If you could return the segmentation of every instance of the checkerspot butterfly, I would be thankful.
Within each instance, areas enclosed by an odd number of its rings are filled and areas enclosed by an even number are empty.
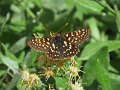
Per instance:
[[[79,45],[87,39],[90,34],[90,30],[88,29],[80,29],[82,30],[78,30],[71,32],[65,34],[52,36],[50,37],[38,38],[32,39],[28,41],[28,45],[32,48],[39,52],[41,51],[45,52],[46,56],[51,59],[55,60],[68,59],[72,57],[76,56],[79,51]]]

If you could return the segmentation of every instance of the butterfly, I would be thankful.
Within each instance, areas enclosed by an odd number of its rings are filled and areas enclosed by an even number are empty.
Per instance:
[[[83,43],[88,37],[90,34],[90,30],[88,29],[78,29],[78,30],[64,34],[59,35],[59,34],[54,36],[41,38],[35,38],[28,41],[28,45],[32,48],[36,50],[38,52],[43,51],[48,58],[54,60],[68,59],[72,57],[75,57],[80,50],[79,49],[79,45]]]

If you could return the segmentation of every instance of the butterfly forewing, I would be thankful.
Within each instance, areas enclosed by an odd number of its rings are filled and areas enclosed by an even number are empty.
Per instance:
[[[46,37],[44,38],[35,38],[28,41],[28,45],[32,48],[39,52],[40,51],[46,51],[48,48],[50,44],[50,39],[52,38]]]
[[[80,30],[76,30],[76,31],[65,34],[64,33],[64,38],[65,36],[67,40],[68,39],[72,44],[77,45],[78,45],[82,43],[87,39],[90,34],[90,33],[89,29],[82,29]]]

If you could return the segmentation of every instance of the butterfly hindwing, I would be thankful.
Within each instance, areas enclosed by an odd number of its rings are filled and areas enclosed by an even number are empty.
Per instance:
[[[54,37],[52,38],[51,39],[50,44],[48,48],[45,53],[46,53],[47,57],[51,58],[49,59],[54,59],[55,60],[60,58],[61,56],[61,55],[58,50],[58,46],[56,45],[54,41]]]
[[[69,43],[67,44],[69,45],[63,44],[67,46],[63,47],[64,51],[63,52],[63,57],[66,57],[66,59],[76,56],[79,51],[79,47],[71,43]],[[65,40],[64,42],[66,42]]]
[[[51,41],[49,49],[46,51],[46,55],[51,59],[57,60],[64,59],[68,59],[75,56],[79,51],[79,50],[78,46],[72,44],[72,42],[71,44],[69,40],[62,38],[64,37],[57,36],[52,39],[54,40],[52,41]],[[59,39],[56,40],[55,38],[57,37]],[[60,42],[55,42],[58,41]]]

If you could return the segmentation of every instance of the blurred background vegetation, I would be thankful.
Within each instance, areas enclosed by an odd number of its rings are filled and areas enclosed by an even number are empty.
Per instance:
[[[17,70],[25,69],[36,72],[36,65],[37,55],[35,51],[29,48],[27,44],[27,40],[31,37],[33,33],[39,33],[40,37],[50,36],[50,32],[56,32],[68,22],[69,24],[59,33],[64,33],[76,30],[76,28],[89,28],[91,32],[90,38],[84,43],[80,46],[81,52],[77,55],[76,59],[79,69],[82,64],[82,69],[85,73],[80,74],[84,89],[87,90],[120,90],[120,0],[0,0],[0,90],[25,90],[18,85],[20,84],[18,81],[20,77]],[[63,84],[63,80],[56,78],[56,87],[60,90],[67,90],[65,84]],[[51,31],[47,32],[42,28],[45,27]],[[65,79],[64,82],[68,82]],[[37,90],[42,90],[41,88]]]

